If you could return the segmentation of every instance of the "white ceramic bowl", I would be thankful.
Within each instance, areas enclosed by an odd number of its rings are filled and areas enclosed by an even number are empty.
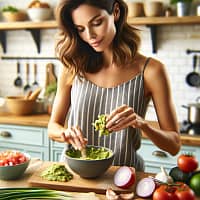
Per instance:
[[[27,168],[30,162],[31,158],[29,154],[25,153],[22,153],[29,159],[23,163],[11,166],[0,166],[0,180],[14,180],[19,178],[23,175]]]
[[[30,19],[31,20],[36,22],[48,20],[52,17],[52,9],[50,8],[29,8],[27,11],[28,15]]]

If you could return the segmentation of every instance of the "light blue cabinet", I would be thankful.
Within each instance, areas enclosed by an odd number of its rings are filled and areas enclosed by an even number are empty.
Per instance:
[[[161,150],[153,144],[150,140],[146,139],[142,139],[142,143],[140,148],[138,152],[143,158],[145,162],[145,172],[150,172],[155,173],[160,172],[160,167],[163,166],[169,173],[169,170],[177,165],[177,157],[182,153],[190,152],[197,157],[197,158],[200,163],[200,147],[194,146],[192,146],[182,145],[180,152],[175,156],[172,156],[166,152],[165,152]]]
[[[53,161],[60,161],[60,158],[65,144],[63,143],[56,142],[54,141],[50,141],[50,150],[51,148],[50,155],[50,160]]]
[[[33,158],[38,158],[42,160],[49,160],[49,140],[47,134],[47,129],[42,127],[38,127],[13,125],[0,124],[0,151],[10,149],[18,150],[20,151],[29,153]]]

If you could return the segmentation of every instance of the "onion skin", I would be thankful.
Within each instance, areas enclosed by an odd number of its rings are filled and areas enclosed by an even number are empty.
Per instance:
[[[117,171],[114,176],[114,184],[118,187],[123,189],[127,189],[132,186],[135,182],[136,178],[135,168],[126,166],[121,166],[123,167],[120,167]],[[117,183],[116,178],[117,180],[116,176],[119,176],[119,173],[124,173],[125,170],[129,171],[130,174],[131,172],[131,176],[124,185],[119,185],[121,184]]]

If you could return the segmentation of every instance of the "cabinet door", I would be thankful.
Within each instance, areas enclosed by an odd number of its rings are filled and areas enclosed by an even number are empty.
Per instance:
[[[54,142],[56,141],[50,141],[50,160],[52,161],[59,162],[61,157],[61,155],[65,145],[64,143]]]
[[[58,162],[60,161],[61,156],[63,149],[62,147],[62,149],[56,148],[58,149],[55,148],[51,150],[51,161]]]
[[[47,132],[46,128],[35,127],[27,126],[6,125],[0,125],[0,141],[1,143],[6,142],[12,143],[13,145],[18,144],[22,144],[38,146],[48,146],[48,139]]]
[[[5,125],[0,125],[0,150],[9,150],[7,149],[16,150],[20,150],[18,151],[26,152],[30,154],[32,158],[38,158],[42,160],[49,160],[49,142],[46,128],[34,127],[25,126]]]
[[[142,139],[142,141],[140,149],[139,148],[138,152],[143,158],[145,162],[145,172],[150,172],[155,173],[160,172],[160,167],[163,166],[169,173],[169,170],[177,165],[177,157],[182,153],[189,152],[196,156],[199,162],[200,162],[200,154],[199,156],[200,151],[200,147],[184,145],[183,144],[180,151],[176,156],[172,156],[168,153],[161,150],[153,144],[150,140],[146,139]]]

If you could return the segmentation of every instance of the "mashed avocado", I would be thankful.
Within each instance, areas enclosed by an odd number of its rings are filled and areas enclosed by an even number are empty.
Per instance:
[[[68,171],[65,167],[64,165],[58,164],[54,164],[50,166],[41,173],[41,177],[47,180],[51,181],[55,181],[66,182],[72,179],[73,177],[73,175],[69,172]]]
[[[93,127],[94,125],[95,131],[99,131],[99,137],[103,136],[104,135],[106,136],[110,134],[109,130],[106,128],[106,115],[104,114],[100,114],[102,115],[98,115],[98,120],[97,118],[93,124],[92,122]]]
[[[72,148],[66,151],[66,155],[73,158],[78,158],[88,160],[98,160],[105,159],[111,156],[113,154],[105,148],[103,147],[98,148],[87,146],[86,149],[86,158],[81,157],[81,152],[78,150],[76,150]]]

